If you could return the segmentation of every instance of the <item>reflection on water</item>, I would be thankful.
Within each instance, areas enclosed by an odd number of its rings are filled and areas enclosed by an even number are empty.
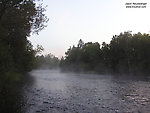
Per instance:
[[[25,113],[25,110],[23,109],[26,102],[26,97],[24,95],[24,90],[23,88],[27,86],[29,87],[32,86],[33,82],[34,84],[32,76],[26,75],[24,79],[23,80],[19,82],[14,84],[15,83],[5,83],[5,85],[3,84],[1,84],[0,91],[0,113]]]
[[[24,113],[63,113],[77,113],[75,112],[84,113],[100,113],[98,112],[107,113],[105,112],[112,113],[117,112],[121,113],[132,112],[141,112],[148,113],[150,110],[149,105],[150,107],[150,79],[146,77],[128,77],[123,76],[121,77],[117,76],[103,75],[82,74],[70,73],[62,73],[58,70],[36,70],[30,73],[30,78],[28,77],[26,83],[22,87],[20,92],[14,92],[18,95],[6,95],[6,99],[11,102],[8,105],[14,104],[14,109],[17,109],[18,111],[13,111],[15,113],[19,112]],[[13,98],[8,99],[9,97],[17,97]]]

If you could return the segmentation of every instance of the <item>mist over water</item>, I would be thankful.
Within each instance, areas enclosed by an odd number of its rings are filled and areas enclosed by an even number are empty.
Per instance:
[[[146,113],[150,111],[149,104],[150,106],[150,78],[144,77],[130,77],[126,78],[125,76],[121,77],[114,76],[110,75],[86,74],[68,73],[61,73],[60,70],[46,70],[35,70],[30,73],[34,80],[33,84],[28,85],[28,87],[24,87],[24,97],[26,97],[26,101],[23,108],[25,113],[33,113],[37,112],[50,113],[77,113],[75,112],[82,113],[95,113],[104,112],[102,113],[111,112],[109,113],[117,112],[121,113],[122,112],[144,112]]]
[[[62,72],[58,69],[49,70],[47,69],[40,69],[30,72],[25,78],[21,84],[20,82],[17,86],[7,90],[2,98],[0,95],[1,100],[0,109],[1,112],[8,113],[12,112],[13,113],[94,113],[111,113],[118,112],[118,113],[137,112],[148,113],[150,110],[150,78],[145,76],[134,77],[134,76],[130,77],[110,75],[89,74],[73,73],[69,72],[69,73]]]

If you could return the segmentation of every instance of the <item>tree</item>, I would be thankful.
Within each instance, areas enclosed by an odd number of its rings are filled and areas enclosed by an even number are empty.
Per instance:
[[[48,68],[49,69],[58,68],[60,61],[59,59],[50,53],[44,56],[43,55],[39,56],[40,55],[36,56],[37,69],[38,68]]]
[[[61,67],[65,66],[68,68],[73,68],[73,70],[78,71],[83,70],[88,71],[92,71],[102,73],[106,73],[110,72],[111,73],[115,73],[134,74],[134,75],[142,73],[143,74],[149,74],[150,70],[150,35],[148,34],[136,33],[138,34],[131,34],[131,31],[121,33],[118,35],[114,35],[112,39],[108,45],[104,41],[100,49],[100,44],[96,42],[96,43],[89,42],[84,44],[81,42],[84,42],[80,39],[78,44],[77,47],[73,46],[73,47],[68,49],[66,53],[65,59],[62,60]]]
[[[83,39],[80,39],[77,46],[80,48],[82,48],[84,44],[85,43],[81,40]]]
[[[84,44],[82,40],[80,38],[78,45],[77,43],[77,47],[74,46],[69,48],[67,52],[66,53],[65,59],[61,61],[61,67],[65,66],[66,68],[69,64],[69,70],[77,71],[90,70],[88,71],[93,70],[94,70],[99,63],[99,62],[101,58],[101,53],[100,46],[98,42],[94,43],[90,42]]]
[[[26,38],[29,37],[31,33],[37,33],[43,29],[48,20],[45,14],[44,15],[45,7],[44,9],[42,5],[37,6],[35,1],[31,0],[1,0],[0,3],[0,53],[1,51],[0,60],[1,67],[0,71],[4,73],[3,76],[5,76],[5,73],[23,73],[31,70],[33,67],[35,60],[35,56],[36,52],[33,48],[32,43],[31,45],[30,41]]]

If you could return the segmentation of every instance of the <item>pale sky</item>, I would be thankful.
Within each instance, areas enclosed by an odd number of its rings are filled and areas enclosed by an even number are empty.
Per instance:
[[[32,35],[29,39],[35,47],[38,44],[43,46],[45,50],[44,50],[43,54],[51,53],[59,57],[64,56],[66,51],[70,46],[77,45],[79,39],[82,39],[85,43],[90,41],[93,42],[99,42],[100,44],[105,41],[105,42],[109,43],[109,42],[113,36],[114,35],[119,35],[121,31],[122,32],[130,30],[134,33],[140,32],[143,33],[149,33],[150,31],[150,0],[42,0],[44,1],[44,5],[48,5],[47,10],[46,12],[45,12],[49,19],[48,25],[44,30],[39,33],[39,35]],[[147,3],[146,8],[126,8],[126,7],[125,3],[129,3],[136,3],[138,2]]]

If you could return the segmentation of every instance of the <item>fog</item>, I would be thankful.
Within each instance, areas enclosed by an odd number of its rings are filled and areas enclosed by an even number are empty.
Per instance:
[[[117,112],[121,113],[122,112],[150,112],[149,104],[150,106],[150,92],[149,88],[150,82],[150,78],[145,77],[139,78],[137,77],[127,78],[123,76],[121,77],[109,75],[92,74],[70,73],[62,72],[59,70],[46,70],[40,69],[42,70],[33,70],[30,74],[35,80],[33,84],[29,87],[25,87],[25,95],[28,99],[26,102],[25,107],[26,113],[43,112],[49,112],[54,113],[58,112],[63,113],[73,113],[77,112],[81,113],[96,113]]]

